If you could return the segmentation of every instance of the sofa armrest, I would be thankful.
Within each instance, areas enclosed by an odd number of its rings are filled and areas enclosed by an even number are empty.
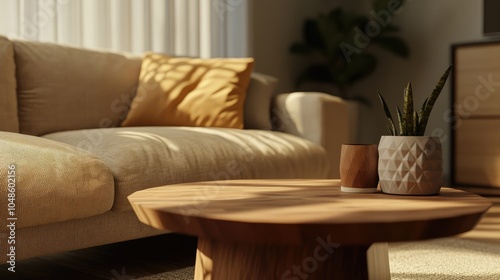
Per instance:
[[[272,114],[272,123],[275,130],[287,133],[301,137],[320,145],[326,150],[329,164],[329,173],[328,178],[339,178],[339,168],[341,144],[349,142],[348,110],[346,102],[339,98],[324,93],[314,92],[295,92],[293,93],[281,94],[276,96],[273,103]]]

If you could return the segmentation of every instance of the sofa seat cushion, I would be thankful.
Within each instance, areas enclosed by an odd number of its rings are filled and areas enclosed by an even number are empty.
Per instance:
[[[106,165],[90,153],[79,150],[73,146],[58,142],[31,136],[0,131],[0,179],[3,185],[0,189],[2,212],[7,213],[7,197],[15,198],[11,202],[15,204],[13,216],[17,218],[16,228],[23,228],[89,217],[104,213],[112,208],[114,196],[114,183],[112,174]],[[5,227],[1,227],[0,233],[9,229]]]
[[[69,144],[93,153],[109,166],[115,179],[115,199],[114,210],[125,210],[131,208],[127,200],[127,196],[138,190],[170,184],[200,181],[233,179],[296,178],[326,178],[328,167],[324,149],[320,146],[298,137],[278,132],[255,130],[243,130],[224,128],[181,127],[126,127],[122,128],[97,129],[61,132],[50,134],[43,137]]]

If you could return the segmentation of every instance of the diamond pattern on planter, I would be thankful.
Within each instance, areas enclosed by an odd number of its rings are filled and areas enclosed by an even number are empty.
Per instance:
[[[379,179],[380,186],[383,192],[392,194],[409,195],[430,195],[439,193],[442,183],[442,150],[440,141],[438,137],[415,136],[382,136],[379,145]]]

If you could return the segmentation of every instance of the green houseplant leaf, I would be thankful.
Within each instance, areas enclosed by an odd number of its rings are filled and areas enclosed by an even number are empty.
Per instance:
[[[373,43],[375,43],[381,47],[397,55],[405,58],[409,57],[409,48],[405,41],[402,39],[398,37],[394,36],[381,36],[373,38]]]
[[[338,83],[343,85],[339,86],[342,90],[345,86],[349,86],[361,79],[372,73],[375,69],[377,64],[377,60],[373,55],[366,53],[360,53],[362,54],[352,56],[352,61],[341,69],[335,69],[334,75],[336,78]]]
[[[401,8],[403,6],[404,2],[403,0],[398,1],[384,0],[375,0],[373,4],[373,10],[376,12],[383,11],[387,11],[389,6],[389,5],[396,4],[394,7],[391,7],[396,10],[397,10]]]
[[[419,117],[418,122],[419,124],[417,128],[417,135],[422,135],[426,132],[425,131],[421,131],[422,126],[420,125],[422,122],[422,117],[424,113],[427,103],[429,99],[429,97],[427,97],[424,101],[422,105],[418,115]]]
[[[394,32],[398,32],[400,30],[399,27],[396,26],[392,24],[388,24],[387,26],[383,27],[382,32],[385,33]]]
[[[409,134],[414,134],[414,128],[413,111],[414,113],[413,104],[413,96],[412,91],[411,82],[409,82],[406,87],[404,93],[403,119],[404,123],[405,133],[401,132],[402,137],[403,136]]]
[[[429,117],[434,105],[442,90],[452,69],[452,65],[448,67],[448,68],[445,72],[441,77],[434,89],[431,95],[428,99],[425,105],[425,107],[423,111],[421,116],[421,120],[420,124],[419,131],[422,135],[426,133],[425,132]]]
[[[314,47],[313,49],[310,45],[302,43],[294,43],[290,48],[290,52],[294,54],[306,55],[314,52]]]
[[[400,133],[401,136],[406,136],[407,134],[405,123],[405,121],[401,112],[399,108],[400,107],[396,107],[398,118]]]
[[[313,64],[306,68],[301,74],[296,81],[298,83],[296,86],[300,85],[301,82],[307,81],[324,82],[329,83],[333,81],[334,77],[333,77],[331,72],[329,66],[324,64]]]
[[[390,111],[385,100],[382,95],[378,92],[378,96],[382,104],[384,111],[389,123],[388,127],[391,134],[391,135],[395,136],[397,135],[394,123],[391,112]]]
[[[418,128],[419,116],[417,112],[415,111],[413,111],[413,122],[414,120],[413,127],[413,131],[410,133],[413,135],[418,135]]]
[[[304,43],[314,49],[320,50],[321,51],[325,51],[325,41],[324,43],[323,37],[318,26],[318,22],[315,20],[310,19],[306,19],[303,26],[303,31]]]

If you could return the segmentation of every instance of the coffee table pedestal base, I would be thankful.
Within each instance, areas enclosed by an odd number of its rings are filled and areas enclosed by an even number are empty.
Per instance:
[[[326,239],[319,239],[309,245],[298,247],[274,245],[260,245],[236,243],[228,243],[199,237],[195,271],[195,280],[223,280],[246,279],[295,279],[322,280],[341,279],[357,280],[372,279],[382,280],[390,278],[387,250],[387,243],[378,243],[372,246],[340,246],[332,244]]]

